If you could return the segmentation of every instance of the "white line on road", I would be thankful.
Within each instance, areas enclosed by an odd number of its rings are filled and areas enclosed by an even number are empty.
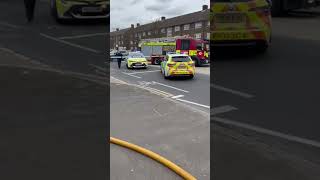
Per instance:
[[[93,67],[104,72],[107,72],[105,68],[92,64],[88,64],[88,65]]]
[[[65,41],[51,36],[41,33],[40,34],[40,35],[48,39],[61,43],[74,47],[79,48],[83,50],[84,50],[98,54],[101,52],[96,50],[76,44]]]
[[[154,70],[152,71],[143,71],[139,72],[127,73],[130,74],[140,74],[152,72],[159,72],[161,70]]]
[[[184,95],[177,95],[170,98],[175,99],[179,98],[184,97]]]
[[[160,85],[174,89],[180,91],[187,93],[188,93],[190,92],[179,88],[178,88],[168,85],[153,81],[152,82],[152,83]]]
[[[320,148],[320,142],[319,142],[312,140],[295,136],[294,135],[290,135],[275,131],[263,128],[256,126],[238,122],[233,121],[228,119],[216,117],[212,117],[212,120],[218,122],[225,124],[234,126],[242,128],[253,131],[264,134],[280,138],[290,141],[299,143],[311,146],[318,148]]]
[[[12,24],[5,22],[0,22],[0,25],[11,28],[18,29],[22,29],[22,27]]]
[[[246,93],[231,89],[223,87],[224,86],[221,86],[214,84],[211,83],[210,86],[218,90],[223,91],[234,94],[235,95],[242,96],[240,97],[247,98],[252,98],[255,96],[247,93]]]
[[[176,99],[176,100],[190,104],[191,104],[202,107],[210,109],[209,108],[211,107],[206,105],[201,104],[186,100],[182,99]]]
[[[130,76],[137,78],[141,78],[141,77],[133,75],[129,73],[122,72],[122,73],[127,75]]]
[[[210,110],[211,115],[215,115],[228,112],[235,110],[239,110],[237,108],[229,105],[224,105],[226,106],[222,106],[214,108]]]
[[[69,36],[59,37],[59,39],[63,40],[67,39],[71,39],[84,38],[88,37],[101,36],[109,34],[107,33],[96,33],[92,34],[88,34],[80,35]]]

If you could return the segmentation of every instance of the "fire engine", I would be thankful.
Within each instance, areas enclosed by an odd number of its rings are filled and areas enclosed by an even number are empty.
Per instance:
[[[209,41],[205,40],[200,40],[187,36],[178,36],[174,37],[157,38],[151,39],[144,39],[140,41],[139,46],[140,50],[151,62],[151,64],[160,64],[164,58],[166,54],[174,52],[178,54],[185,54],[189,55],[194,62],[196,66],[200,66],[209,63]]]

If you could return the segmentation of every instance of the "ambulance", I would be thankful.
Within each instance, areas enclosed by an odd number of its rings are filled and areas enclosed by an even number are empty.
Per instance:
[[[271,41],[271,1],[265,0],[215,0],[212,6],[211,13],[211,19],[212,23],[211,30],[211,34],[212,46],[254,46],[258,52],[265,52],[269,45]]]

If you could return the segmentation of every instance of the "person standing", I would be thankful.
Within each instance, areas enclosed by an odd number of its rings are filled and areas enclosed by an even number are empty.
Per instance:
[[[36,0],[24,0],[24,3],[26,11],[26,15],[28,22],[31,22],[33,20],[34,16],[34,12]]]
[[[118,56],[120,56],[120,58],[117,58],[118,62],[118,67],[120,70],[121,66],[121,62],[123,57],[122,53],[118,52],[117,55]]]

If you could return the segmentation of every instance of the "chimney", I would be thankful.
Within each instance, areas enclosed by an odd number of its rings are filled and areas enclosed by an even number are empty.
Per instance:
[[[161,18],[161,21],[164,21],[166,19],[163,15]]]
[[[119,28],[116,28],[116,31],[119,31]]]
[[[140,25],[140,23],[137,23],[136,26],[139,27]]]
[[[134,24],[131,24],[131,28],[134,28]]]
[[[203,5],[202,8],[202,10],[207,10],[208,9],[208,5]]]

